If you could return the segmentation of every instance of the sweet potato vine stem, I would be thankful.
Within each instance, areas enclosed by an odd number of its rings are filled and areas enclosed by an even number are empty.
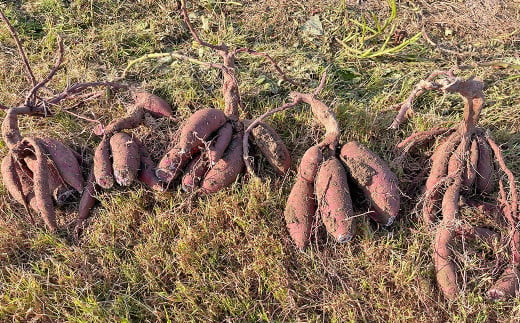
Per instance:
[[[29,63],[28,59],[22,46],[17,34],[15,30],[9,21],[6,17],[1,9],[0,10],[0,16],[7,26],[17,46],[18,51],[21,58],[23,62],[26,72],[28,78],[32,86],[35,87],[37,84],[37,82]]]

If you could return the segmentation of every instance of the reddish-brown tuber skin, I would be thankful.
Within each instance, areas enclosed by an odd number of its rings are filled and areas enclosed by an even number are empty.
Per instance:
[[[95,179],[97,184],[104,189],[108,189],[112,187],[114,183],[112,163],[110,159],[110,140],[106,133],[102,139],[100,143],[96,149],[94,153],[94,158],[93,167]]]
[[[233,126],[231,122],[226,122],[223,126],[219,128],[208,149],[208,155],[211,165],[215,165],[218,160],[222,157],[226,149],[229,145],[233,136]]]
[[[314,183],[307,181],[301,177],[298,177],[287,199],[284,215],[289,234],[298,248],[303,249],[309,244],[312,226],[312,221],[316,211],[316,202],[314,194]]]
[[[288,150],[284,143],[276,131],[266,123],[260,122],[251,130],[251,137],[254,144],[262,153],[273,168],[281,175],[285,174],[290,168],[292,164],[292,159]],[[252,121],[250,120],[243,120],[244,128],[248,128]]]
[[[56,216],[51,193],[49,189],[49,182],[48,184],[49,172],[47,158],[44,154],[41,148],[41,144],[37,138],[27,138],[23,140],[30,144],[34,150],[34,154],[36,158],[35,170],[33,173],[34,191],[37,208],[49,230],[53,231],[57,230]]]
[[[60,142],[52,138],[40,138],[44,149],[51,159],[65,182],[79,192],[82,192],[84,186],[84,182],[80,166],[77,159],[74,151]]]
[[[298,176],[307,181],[308,182],[314,183],[319,168],[324,159],[322,151],[322,146],[316,145],[309,148],[304,154],[300,163]]]
[[[479,153],[477,139],[473,138],[471,142],[469,160],[466,161],[465,169],[463,175],[463,180],[462,185],[467,188],[471,187],[475,181],[478,164]]]
[[[118,132],[111,137],[110,142],[110,147],[112,152],[113,170],[114,177],[117,183],[122,186],[128,186],[136,179],[140,164],[139,148],[130,135],[123,132]]]
[[[454,179],[447,189],[442,200],[442,212],[443,218],[437,230],[434,241],[434,263],[436,271],[436,278],[443,295],[448,299],[453,299],[457,297],[459,290],[457,284],[455,266],[452,260],[452,253],[450,244],[454,235],[455,225],[455,221],[458,217],[459,212],[459,208],[458,204],[460,195],[461,183],[461,176]]]
[[[506,268],[500,277],[494,285],[488,290],[487,294],[490,299],[497,300],[501,300],[516,296],[519,291],[520,287],[520,273],[517,267],[513,265]]]
[[[309,244],[313,218],[316,212],[317,204],[314,193],[314,182],[320,165],[323,159],[323,155],[320,147],[317,145],[308,149],[303,156],[300,163],[299,172],[295,183],[288,197],[284,213],[284,215],[289,233],[298,248],[303,249]]]
[[[242,141],[243,133],[239,132],[234,134],[233,138],[224,155],[207,173],[201,183],[200,194],[209,194],[214,193],[221,189],[231,185],[242,171],[244,167],[244,162],[242,158]]]
[[[221,110],[210,108],[199,110],[192,114],[183,127],[180,134],[178,143],[175,147],[179,147],[181,152],[184,153],[193,151],[193,148],[201,146],[208,137],[226,123],[227,118]]]
[[[332,235],[339,243],[344,243],[349,241],[353,237],[354,231],[354,223],[353,218],[354,214],[348,184],[347,174],[341,162],[336,157],[331,157],[322,163],[320,168],[317,173],[315,187],[319,210],[328,233]]]
[[[343,145],[340,154],[341,158],[344,162],[350,175],[356,184],[360,187],[364,194],[370,202],[370,206],[374,211],[369,213],[369,216],[376,221],[386,226],[391,225],[397,216],[400,208],[400,194],[397,177],[390,169],[388,165],[378,156],[358,142],[353,141]]]
[[[181,172],[183,168],[191,159],[193,155],[197,153],[200,149],[200,147],[194,147],[191,152],[183,153],[180,147],[174,147],[166,153],[164,157],[160,161],[155,172],[159,180],[166,183],[169,183],[178,177]]]
[[[1,168],[2,178],[4,185],[15,200],[19,203],[23,205],[27,202],[25,197],[23,191],[22,181],[26,181],[31,178],[29,176],[25,177],[20,167],[14,159],[11,153],[10,152],[2,159]],[[31,180],[30,186],[32,186],[32,178]]]
[[[185,169],[183,178],[182,179],[182,189],[187,192],[192,192],[199,187],[202,179],[206,174],[209,168],[209,162],[206,157],[205,154],[201,153],[192,159]]]
[[[155,117],[171,117],[173,113],[171,108],[169,104],[163,99],[153,94],[144,91],[134,92],[135,105],[141,107]]]
[[[437,209],[437,203],[440,199],[441,195],[438,188],[436,187],[440,180],[446,176],[448,172],[448,165],[452,154],[456,149],[460,142],[461,138],[460,134],[457,130],[449,136],[448,139],[436,148],[434,153],[431,158],[432,160],[432,165],[429,176],[426,183],[426,196],[423,205],[423,219],[426,224],[432,223],[436,217]]]
[[[134,138],[135,143],[137,144],[139,149],[140,163],[140,169],[138,175],[139,180],[152,189],[160,192],[164,192],[165,188],[163,187],[162,183],[157,177],[155,173],[155,164],[151,158],[148,151],[144,146],[141,141],[136,138]]]
[[[492,151],[489,145],[485,139],[481,136],[477,136],[478,150],[479,154],[478,159],[476,176],[476,180],[475,180],[477,192],[483,194],[489,194],[493,192],[496,185],[497,178],[496,177]]]
[[[48,177],[49,191],[51,192],[54,199],[58,205],[62,205],[74,192],[67,184],[63,179],[60,174],[53,162],[49,159],[47,159],[47,163],[49,172]],[[25,163],[32,173],[36,173],[37,161],[34,156],[28,156],[23,159]]]

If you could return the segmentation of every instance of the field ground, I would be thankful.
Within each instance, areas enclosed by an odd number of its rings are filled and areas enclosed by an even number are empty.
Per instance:
[[[64,321],[83,322],[136,321],[383,321],[387,322],[408,321],[519,321],[520,300],[491,302],[484,295],[501,268],[485,266],[494,258],[489,249],[465,246],[458,256],[463,294],[453,302],[443,300],[435,283],[431,252],[431,232],[422,226],[414,206],[419,189],[414,177],[423,165],[419,159],[432,150],[426,149],[400,165],[392,164],[402,183],[405,195],[400,219],[387,230],[360,216],[358,235],[350,244],[337,245],[318,227],[311,247],[302,253],[294,247],[286,231],[282,211],[296,172],[280,177],[261,161],[258,172],[263,182],[242,179],[232,187],[215,195],[199,198],[175,190],[158,195],[140,185],[98,193],[100,202],[81,241],[73,243],[67,231],[55,236],[27,223],[22,206],[16,205],[4,188],[0,186],[0,321]],[[414,132],[437,126],[452,126],[461,119],[462,102],[459,96],[428,93],[415,104],[415,115],[397,131],[386,130],[396,112],[389,108],[408,96],[414,84],[434,70],[456,67],[460,77],[474,76],[485,81],[486,104],[480,123],[502,145],[507,165],[520,177],[520,2],[501,0],[442,1],[424,0],[397,1],[395,16],[389,8],[392,1],[316,1],[190,0],[190,17],[203,38],[212,43],[224,42],[270,53],[289,76],[304,85],[297,88],[283,81],[260,57],[240,56],[237,65],[244,107],[242,117],[254,117],[288,101],[290,90],[309,91],[318,84],[320,75],[326,68],[330,77],[320,97],[337,111],[344,141],[357,139],[389,161],[394,160],[393,145]],[[17,0],[4,2],[0,6],[19,33],[37,78],[44,77],[53,63],[58,33],[65,42],[65,62],[48,87],[59,90],[77,81],[111,80],[119,76],[129,61],[148,53],[178,51],[205,61],[219,62],[216,54],[195,44],[179,14],[177,1],[165,0]],[[223,107],[220,72],[183,62],[163,59],[143,62],[130,70],[124,82],[150,90],[172,103],[178,121],[202,107]],[[21,118],[23,132],[59,138],[81,152],[89,166],[98,137],[92,134],[94,124],[64,112],[65,103],[52,118]],[[320,140],[322,131],[305,105],[272,117],[269,121],[281,133],[297,163],[307,148]],[[0,102],[8,107],[20,104],[30,86],[8,30],[2,25],[0,32]],[[129,98],[120,92],[73,108],[73,113],[106,123],[123,114]],[[156,160],[166,151],[179,122],[149,119],[148,125],[133,132],[148,144]],[[66,229],[76,214],[77,199],[59,211],[60,224]],[[395,31],[402,31],[402,39],[389,39]],[[376,20],[387,27],[378,33]],[[8,151],[2,142],[2,155]]]

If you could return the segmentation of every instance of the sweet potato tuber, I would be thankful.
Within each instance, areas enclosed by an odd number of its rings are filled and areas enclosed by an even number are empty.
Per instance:
[[[79,192],[82,192],[84,186],[84,182],[79,163],[73,150],[60,142],[52,138],[40,138],[44,149],[56,166],[56,168],[65,182]]]
[[[157,177],[155,173],[155,164],[151,158],[149,153],[146,148],[138,138],[133,138],[139,149],[140,163],[140,169],[138,175],[139,180],[152,189],[157,191],[164,192],[165,190],[161,182]]]
[[[259,121],[258,123],[251,131],[251,138],[254,144],[262,153],[270,164],[279,174],[283,175],[288,171],[292,164],[292,159],[288,150],[281,138],[273,128],[267,124]],[[250,120],[242,120],[245,129],[253,122]]]
[[[467,188],[471,187],[475,181],[478,164],[478,160],[479,154],[477,139],[473,138],[471,142],[469,158],[466,162],[464,171],[463,176],[463,180],[462,185]]]
[[[66,182],[64,181],[54,163],[49,159],[47,159],[48,171],[48,179],[49,191],[51,192],[54,199],[58,205],[62,205],[74,192],[74,190],[68,186]],[[37,161],[35,156],[28,156],[23,159],[25,163],[32,173],[36,172],[37,165]]]
[[[304,154],[300,163],[298,176],[308,182],[313,183],[315,182],[315,178],[317,174],[319,168],[323,160],[323,154],[321,148],[318,144],[309,148]]]
[[[476,189],[478,193],[483,193],[488,194],[492,193],[496,185],[496,177],[492,151],[489,145],[485,139],[478,135],[477,139],[479,156],[478,157],[477,169],[476,174]]]
[[[49,189],[49,169],[47,159],[41,147],[42,145],[37,138],[25,138],[24,141],[30,145],[34,151],[34,155],[36,159],[35,168],[33,173],[34,191],[37,209],[38,209],[40,214],[48,228],[52,231],[57,231],[57,226],[55,212],[51,193]]]
[[[114,177],[117,183],[122,186],[129,186],[134,181],[137,176],[140,164],[139,147],[133,140],[133,139],[129,134],[122,132],[118,132],[111,137],[110,142],[110,147],[112,152],[113,170]]]
[[[323,162],[317,173],[315,187],[319,210],[327,231],[340,243],[348,242],[353,237],[354,231],[353,210],[352,203],[348,186],[347,174],[341,162],[335,157],[331,157]]]
[[[302,249],[308,245],[310,238],[313,217],[316,212],[316,202],[314,194],[314,183],[306,180],[301,177],[298,177],[288,197],[284,213],[285,219],[289,233],[298,248]]]
[[[207,173],[201,183],[201,187],[200,194],[207,194],[214,193],[219,190],[228,186],[235,181],[238,176],[242,171],[244,167],[244,162],[242,158],[242,140],[243,134],[239,132],[234,134],[233,138],[224,155]]]
[[[383,160],[371,151],[357,142],[353,141],[343,145],[340,155],[346,166],[349,174],[354,181],[359,187],[370,202],[370,206],[374,211],[369,213],[369,216],[378,222],[386,226],[391,225],[397,216],[400,208],[400,195],[397,177]]]
[[[108,189],[112,187],[114,182],[113,173],[112,163],[110,159],[110,140],[106,133],[102,139],[100,143],[95,150],[94,155],[93,169],[96,182],[99,186],[105,189]]]
[[[148,92],[143,91],[134,92],[135,105],[141,107],[151,114],[152,116],[157,117],[171,117],[173,113],[171,108],[169,104],[163,99],[155,95]]]
[[[500,277],[494,285],[489,289],[487,293],[488,297],[494,300],[505,299],[511,297],[515,297],[519,291],[520,287],[520,273],[517,267],[513,265],[506,268]]]
[[[203,145],[203,143],[213,132],[217,130],[226,123],[227,119],[224,113],[221,110],[210,108],[199,110],[192,114],[183,127],[180,133],[179,140],[177,145],[182,153],[192,152],[194,147],[197,147]]]
[[[14,159],[10,151],[2,160],[1,166],[1,170],[3,182],[8,191],[19,204],[26,205],[27,201],[24,192],[24,187],[32,186],[32,172],[30,175],[24,174],[20,166]],[[21,184],[26,181],[25,185]]]
[[[182,179],[182,189],[187,192],[191,192],[200,186],[200,182],[207,172],[209,168],[209,162],[205,155],[206,154],[199,154],[191,160],[184,171],[184,175]]]
[[[233,136],[233,126],[231,122],[227,122],[219,128],[208,149],[209,158],[211,165],[215,165],[218,160],[222,157],[231,140]]]
[[[183,168],[189,161],[195,153],[196,154],[200,149],[200,147],[196,147],[190,152],[182,152],[181,148],[175,147],[168,151],[158,164],[155,172],[160,181],[168,183],[174,180],[181,172]]]

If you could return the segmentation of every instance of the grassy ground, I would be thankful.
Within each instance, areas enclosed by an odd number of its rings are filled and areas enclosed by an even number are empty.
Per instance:
[[[488,270],[479,255],[490,257],[490,250],[463,249],[457,263],[468,274],[460,276],[464,294],[452,303],[442,299],[436,286],[431,255],[431,233],[421,226],[414,208],[415,193],[407,169],[422,165],[415,158],[402,165],[392,165],[402,181],[405,197],[400,220],[390,229],[382,228],[362,217],[358,235],[350,245],[335,245],[319,227],[311,247],[302,253],[296,250],[288,236],[282,214],[295,172],[280,178],[261,162],[258,171],[264,182],[242,180],[223,192],[202,199],[174,191],[158,195],[137,184],[130,189],[116,189],[98,194],[101,201],[81,242],[72,243],[67,232],[58,237],[28,224],[22,208],[0,187],[0,320],[5,321],[172,321],[197,320],[220,321],[514,321],[520,318],[520,301],[491,302],[483,296],[500,269]],[[279,76],[260,58],[244,56],[238,59],[239,80],[245,108],[242,117],[252,117],[284,103],[291,90],[308,91],[317,85],[321,72],[327,67],[330,77],[321,97],[337,111],[345,140],[357,139],[390,161],[394,158],[392,147],[408,134],[438,125],[455,125],[461,117],[462,105],[460,97],[431,93],[418,100],[415,114],[397,133],[386,130],[395,112],[387,109],[407,96],[414,84],[434,70],[457,66],[462,77],[476,76],[485,82],[487,103],[480,121],[504,147],[506,160],[513,172],[520,176],[520,57],[520,11],[518,2],[485,0],[459,1],[399,1],[394,19],[387,3],[382,1],[223,1],[203,0],[191,4],[191,18],[204,39],[269,52],[290,76],[305,85],[297,88],[279,80]],[[7,2],[0,5],[19,33],[38,79],[44,77],[53,63],[56,35],[61,34],[66,46],[66,61],[48,87],[59,90],[72,82],[115,79],[129,61],[147,53],[177,50],[207,61],[217,62],[219,58],[212,51],[196,46],[178,14],[176,1],[153,0],[32,0]],[[202,107],[223,107],[220,73],[178,61],[150,60],[131,69],[125,81],[145,88],[167,99],[175,108],[178,121]],[[98,138],[90,133],[95,124],[75,117],[58,108],[53,119],[21,118],[23,132],[58,137],[82,153],[89,165]],[[307,147],[319,141],[323,130],[314,122],[308,108],[303,106],[275,116],[270,121],[280,132],[297,162]],[[20,104],[29,86],[13,42],[5,27],[0,32],[0,103],[9,106]],[[174,121],[152,120],[134,132],[150,146],[156,159],[164,153],[178,124]],[[118,94],[73,108],[73,112],[105,123],[124,113],[125,94]],[[404,48],[385,53],[380,49],[392,27],[407,32],[404,42],[423,30],[427,33]],[[64,228],[74,219],[77,201],[60,210],[60,223]],[[372,30],[378,29],[373,17],[382,23],[389,20],[389,27],[369,40]],[[390,39],[388,47],[399,46]]]

